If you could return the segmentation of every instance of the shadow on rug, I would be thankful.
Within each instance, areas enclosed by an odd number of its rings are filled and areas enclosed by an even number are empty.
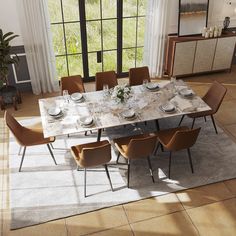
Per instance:
[[[96,132],[90,135],[86,136],[82,134],[74,134],[69,137],[65,136],[61,136],[57,138],[54,144],[55,149],[53,151],[58,164],[59,165],[55,166],[48,152],[46,145],[28,148],[26,154],[21,173],[18,172],[21,158],[18,155],[19,146],[12,135],[10,135],[9,153],[10,157],[10,204],[12,216],[11,225],[11,229],[15,229],[87,212],[103,208],[146,198],[153,196],[157,196],[185,189],[208,184],[236,177],[235,167],[236,163],[235,152],[236,154],[236,144],[218,127],[219,133],[217,136],[210,122],[205,123],[201,119],[196,122],[195,127],[202,126],[199,137],[195,146],[191,149],[194,169],[194,175],[191,171],[186,151],[180,151],[173,154],[171,174],[172,179],[168,179],[168,153],[159,151],[158,155],[151,158],[152,165],[154,170],[155,183],[152,182],[146,160],[138,160],[131,163],[131,170],[130,189],[126,188],[127,178],[127,168],[123,165],[115,165],[116,155],[116,151],[113,147],[111,164],[109,170],[114,189],[114,193],[110,191],[110,187],[103,167],[95,169],[97,171],[89,171],[87,175],[87,191],[88,197],[84,199],[83,184],[83,171],[76,171],[76,166],[69,150],[70,146],[83,143],[92,142],[96,140]],[[111,140],[116,137],[125,136],[153,131],[155,131],[155,127],[154,122],[149,122],[146,127],[142,122],[136,126],[133,125],[110,128],[105,131],[102,138]],[[162,129],[174,127],[178,124],[179,118],[172,118],[159,121]],[[22,121],[23,125],[31,125],[35,123],[40,122],[40,118]],[[183,125],[189,125],[187,118]]]

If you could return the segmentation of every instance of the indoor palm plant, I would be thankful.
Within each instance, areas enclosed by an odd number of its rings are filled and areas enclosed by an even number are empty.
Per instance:
[[[1,89],[4,85],[4,83],[7,88],[9,84],[8,80],[9,68],[10,63],[11,64],[17,64],[19,61],[19,59],[16,54],[14,58],[12,58],[10,57],[11,51],[10,41],[19,36],[17,34],[16,36],[13,32],[9,32],[4,34],[3,33],[2,29],[0,29],[0,87]]]
[[[18,64],[19,60],[18,55],[14,54],[14,58],[10,56],[13,54],[12,52],[12,48],[10,44],[10,42],[15,38],[19,36],[13,33],[14,32],[3,33],[2,29],[0,29],[0,101],[1,109],[5,109],[5,104],[13,103],[15,107],[15,109],[17,109],[16,104],[16,102],[21,103],[21,97],[19,92],[14,86],[10,86],[9,83],[8,79],[9,69],[9,65],[14,64]]]

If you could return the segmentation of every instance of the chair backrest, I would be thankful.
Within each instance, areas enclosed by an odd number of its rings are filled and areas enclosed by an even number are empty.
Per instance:
[[[24,127],[20,125],[20,123],[7,111],[5,111],[5,115],[4,116],[6,123],[8,127],[11,131],[15,137],[17,141],[20,145],[24,146],[23,137],[22,135],[24,130]]]
[[[157,142],[157,138],[154,134],[153,136],[148,135],[147,137],[137,138],[131,139],[128,145],[128,147],[126,153],[128,158],[131,159],[147,158],[148,156],[152,154],[155,148]]]
[[[189,130],[176,131],[172,138],[166,146],[167,148],[168,149],[172,151],[176,151],[189,148],[193,146],[195,143],[199,134],[201,128],[198,128]]]
[[[223,85],[216,81],[214,81],[210,88],[207,92],[203,98],[203,99],[211,108],[214,112],[215,113],[217,112],[224,98],[227,91],[227,90]]]
[[[81,154],[79,159],[77,160],[80,166],[83,167],[91,167],[108,163],[111,159],[111,144],[106,140],[98,142],[94,143],[90,143],[93,145],[89,145],[86,147],[82,148]]]
[[[129,85],[132,86],[137,85],[141,85],[143,84],[143,80],[147,80],[150,81],[150,79],[149,70],[147,66],[143,66],[145,67],[130,68],[129,71]]]
[[[118,83],[117,81],[117,77],[115,71],[108,71],[104,72],[100,72],[96,73],[95,80],[96,91],[103,90],[103,85],[106,84],[107,84],[109,88],[111,88],[115,87]]]
[[[82,79],[80,75],[76,75],[74,76],[62,77],[61,80],[61,94],[63,90],[68,90],[69,95],[70,94],[78,92],[83,93],[85,92],[84,85]]]

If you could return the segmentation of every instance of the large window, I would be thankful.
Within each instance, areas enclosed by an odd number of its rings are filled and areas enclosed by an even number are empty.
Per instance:
[[[80,74],[86,80],[93,78],[96,73],[100,71],[115,70],[119,76],[125,75],[129,68],[143,65],[142,64],[144,37],[145,18],[146,4],[147,0],[48,0],[48,3],[50,15],[54,49],[56,57],[56,66],[59,77],[70,75]]]

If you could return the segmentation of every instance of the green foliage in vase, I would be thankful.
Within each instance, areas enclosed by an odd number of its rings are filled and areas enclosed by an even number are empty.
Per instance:
[[[11,51],[12,46],[11,48],[10,42],[15,38],[19,36],[17,34],[16,36],[13,32],[3,33],[2,29],[0,29],[0,89],[5,83],[7,87],[9,84],[8,80],[9,68],[8,66],[12,64],[18,64],[19,60],[18,56],[15,54],[14,53],[14,58],[11,58],[10,55],[12,54]]]

